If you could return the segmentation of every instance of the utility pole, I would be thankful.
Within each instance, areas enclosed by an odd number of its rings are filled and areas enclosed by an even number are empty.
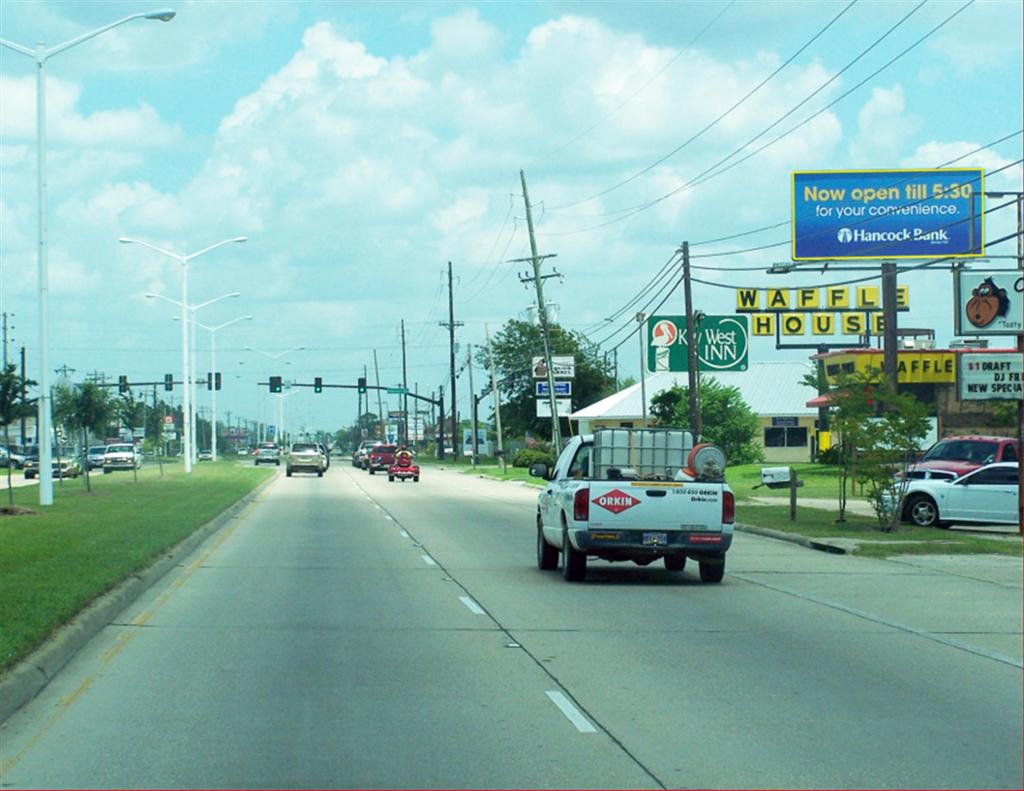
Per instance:
[[[897,265],[893,262],[882,262],[882,268],[883,332],[883,368],[884,374],[893,392],[897,392],[898,368],[897,329]]]
[[[492,392],[494,397],[497,440],[497,454],[502,461],[503,470],[507,469],[503,445],[503,438],[500,411],[500,401],[498,391],[491,344],[488,327],[485,323],[485,336],[487,344],[488,362],[491,376]]]
[[[456,439],[458,430],[456,388],[455,351],[455,327],[463,326],[463,322],[456,322],[454,318],[453,283],[452,262],[448,261],[449,322],[439,322],[440,326],[447,327],[449,331],[450,351],[450,361],[452,432],[454,457],[453,463],[458,463],[459,454],[456,445]],[[439,447],[439,457],[442,461],[445,457],[445,451],[443,445]],[[442,411],[441,418],[444,422],[444,415]]]
[[[27,395],[26,380],[26,350],[23,345],[20,349],[20,379],[21,403],[24,404]],[[22,445],[26,444],[26,416],[24,410],[22,410],[20,425],[20,437]]]
[[[638,323],[638,334],[640,357],[640,375],[642,410],[642,429],[648,428],[647,411],[646,384],[646,362],[644,353],[645,315],[642,311],[636,314],[636,319]]]
[[[469,377],[469,389],[471,397],[473,400],[471,415],[472,447],[472,456],[471,460],[474,467],[478,465],[478,454],[477,415],[475,392],[473,382],[472,349],[472,344],[467,344],[467,365]]]
[[[377,390],[378,406],[382,441],[387,441],[386,427],[385,418],[383,414],[383,406],[380,385],[379,372],[376,348],[373,351],[375,375]]]
[[[8,363],[8,314],[5,310],[2,315],[2,322],[3,364],[4,371],[6,371]]]
[[[409,433],[408,429],[409,423],[408,409],[407,384],[406,344],[405,339],[404,319],[401,319],[402,360],[402,384],[404,392],[402,398],[402,409],[403,415],[400,423],[404,439],[404,444],[408,445],[409,441]]]
[[[552,419],[552,439],[556,456],[560,453],[562,448],[561,435],[554,381],[554,377],[549,340],[549,330],[546,304],[544,299],[542,282],[545,277],[558,277],[558,274],[542,276],[540,272],[541,261],[545,258],[551,257],[555,254],[538,255],[532,218],[532,214],[524,172],[522,169],[520,173],[531,249],[531,258],[533,278],[520,278],[521,282],[532,280],[535,285],[538,309],[538,317],[540,321]]]
[[[688,361],[688,399],[690,426],[695,442],[699,439],[702,430],[698,386],[698,340],[695,330],[695,324],[692,303],[689,251],[688,241],[683,241],[681,250],[682,254]]]

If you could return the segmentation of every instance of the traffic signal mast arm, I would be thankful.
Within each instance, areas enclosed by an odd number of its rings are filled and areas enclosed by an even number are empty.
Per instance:
[[[314,383],[301,383],[295,382],[288,385],[291,388],[314,388],[319,386],[324,389],[352,389],[386,391],[400,391],[404,388],[397,388],[393,386],[377,385],[368,385],[333,384],[323,383],[318,385]],[[442,403],[442,399],[435,399],[425,395],[406,391],[396,393],[405,396],[438,406]],[[260,382],[260,386],[270,386],[271,382]]]

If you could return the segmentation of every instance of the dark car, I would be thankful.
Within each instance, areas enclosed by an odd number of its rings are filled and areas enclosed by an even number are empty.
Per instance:
[[[909,467],[908,478],[912,480],[942,478],[950,481],[988,464],[1007,462],[1017,462],[1019,458],[1017,441],[1013,438],[989,436],[953,436],[942,439],[924,453],[920,460]]]
[[[377,445],[372,448],[367,458],[366,468],[372,476],[377,471],[387,470],[394,462],[395,453],[397,449],[397,445]]]

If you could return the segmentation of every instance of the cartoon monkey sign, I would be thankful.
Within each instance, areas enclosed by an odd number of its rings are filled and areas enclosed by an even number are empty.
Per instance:
[[[962,270],[955,273],[955,302],[957,307],[955,329],[956,335],[1018,335],[1024,327],[1024,280],[1019,271],[1008,270],[998,271],[982,271]]]

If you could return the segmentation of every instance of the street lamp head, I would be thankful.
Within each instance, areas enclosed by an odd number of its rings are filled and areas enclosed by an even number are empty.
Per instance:
[[[147,299],[152,299],[157,298],[162,295],[160,295],[150,292],[148,292],[143,295]]]
[[[167,22],[171,20],[175,17],[176,13],[173,9],[160,9],[148,12],[143,15],[145,19],[156,20]]]
[[[240,236],[234,238],[230,240],[230,242],[235,243],[242,243],[247,241],[248,240],[246,236]]]

